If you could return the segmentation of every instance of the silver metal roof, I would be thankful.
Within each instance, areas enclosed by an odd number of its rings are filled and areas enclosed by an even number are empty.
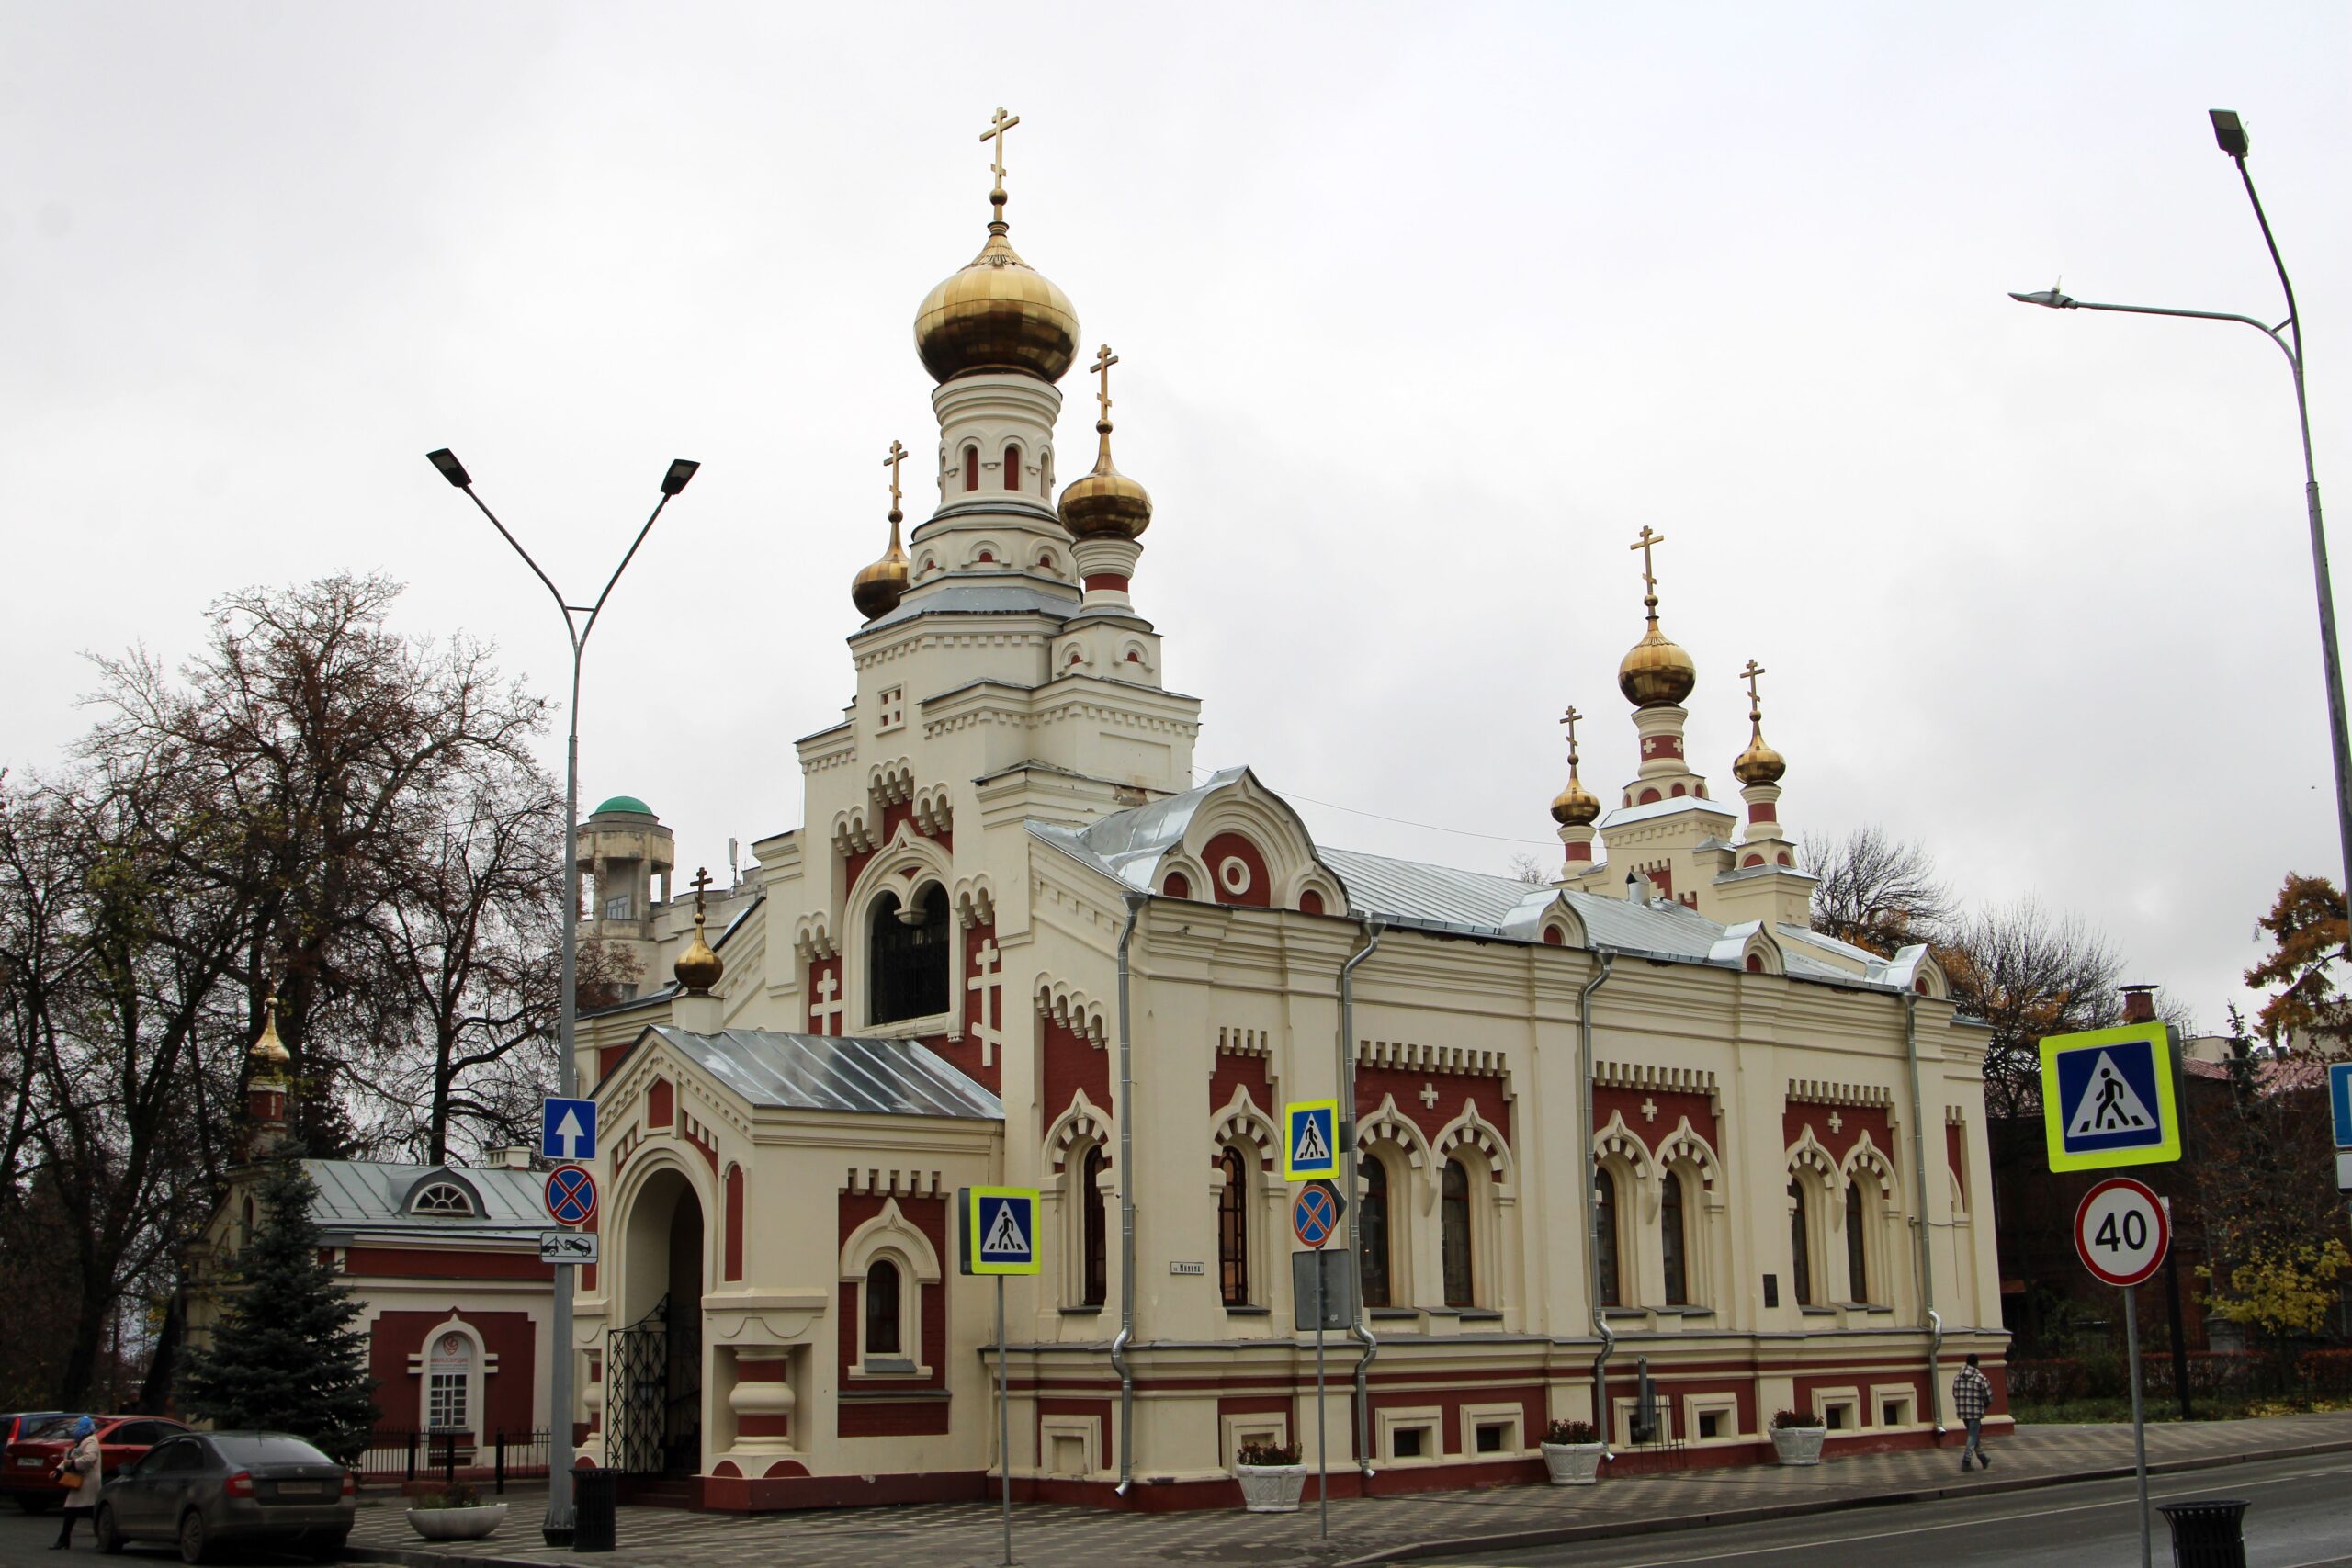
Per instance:
[[[311,1215],[324,1232],[340,1233],[358,1230],[406,1232],[440,1238],[534,1236],[546,1226],[541,1175],[527,1169],[426,1165],[404,1162],[304,1159],[303,1166],[316,1190]],[[470,1218],[440,1213],[420,1215],[407,1212],[404,1205],[422,1180],[427,1178],[453,1179],[474,1193],[480,1212]]]
[[[1055,592],[1018,581],[998,584],[978,583],[945,585],[905,600],[893,610],[859,628],[858,636],[929,615],[998,615],[1033,613],[1065,620],[1078,612],[1079,599],[1072,592]]]
[[[648,1029],[755,1108],[1001,1121],[1004,1110],[997,1098],[918,1043],[907,1040],[799,1034],[752,1029],[727,1029],[713,1034],[697,1034],[666,1024]]]

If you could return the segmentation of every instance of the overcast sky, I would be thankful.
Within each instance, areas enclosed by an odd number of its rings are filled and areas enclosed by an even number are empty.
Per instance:
[[[2339,871],[2291,390],[2282,357],[2245,328],[2027,310],[2004,297],[2059,278],[2078,298],[2284,315],[2258,233],[2204,110],[2236,107],[2313,337],[2313,436],[2352,542],[2352,204],[2346,204],[2352,9],[2342,6],[1390,6],[37,5],[4,0],[0,11],[0,507],[11,560],[0,763],[49,765],[87,724],[88,652],[191,649],[206,601],[232,587],[379,570],[405,581],[404,628],[494,637],[507,667],[560,694],[565,645],[545,593],[421,455],[446,444],[571,593],[589,595],[641,521],[671,457],[706,465],[633,565],[589,654],[583,795],[641,794],[674,829],[687,867],[800,821],[795,738],[829,726],[851,695],[849,576],[884,544],[883,449],[934,444],[912,311],[985,238],[989,114],[1010,107],[1013,242],[1119,352],[1119,458],[1157,501],[1134,597],[1166,634],[1169,683],[1205,699],[1200,766],[1251,762],[1330,843],[1500,872],[1520,851],[1557,860],[1545,806],[1564,779],[1557,712],[1585,710],[1585,780],[1607,798],[1637,762],[1614,665],[1641,629],[1636,530],[1657,527],[1664,627],[1699,660],[1690,756],[1727,797],[1747,720],[1737,668],[1758,658],[1792,831],[1882,827],[1928,846],[1964,896],[2076,910],[2215,1026],[2284,873]],[[1092,413],[1078,375],[1061,433],[1080,451]]]

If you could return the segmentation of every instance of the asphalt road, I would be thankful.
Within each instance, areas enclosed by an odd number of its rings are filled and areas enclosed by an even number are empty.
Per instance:
[[[179,1562],[176,1549],[160,1544],[130,1546],[119,1558],[106,1558],[96,1551],[87,1517],[77,1523],[70,1553],[48,1550],[57,1534],[61,1516],[56,1512],[27,1517],[12,1503],[0,1502],[0,1568],[58,1568],[69,1562],[138,1564],[145,1568]],[[277,1568],[300,1562],[300,1558],[255,1556],[249,1559],[242,1556],[223,1559],[227,1562],[251,1562],[257,1568]]]
[[[2138,1568],[2134,1483],[2127,1478],[1962,1500],[1913,1504],[1793,1518],[1755,1526],[1714,1528],[1432,1562],[1457,1568],[1665,1568],[1721,1563],[1742,1568]],[[2352,1456],[2337,1455],[2226,1467],[2151,1479],[2153,1562],[2160,1568],[2174,1562],[2166,1522],[2154,1505],[2198,1498],[2236,1498],[2248,1502],[2245,1532],[2247,1568],[2317,1568],[2352,1565]]]

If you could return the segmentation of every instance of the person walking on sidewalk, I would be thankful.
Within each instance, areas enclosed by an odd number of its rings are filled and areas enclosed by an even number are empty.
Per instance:
[[[79,1478],[66,1494],[66,1505],[62,1512],[60,1533],[51,1549],[68,1549],[76,1518],[92,1514],[101,1480],[102,1455],[93,1418],[84,1416],[74,1424],[72,1433],[74,1441],[53,1472],[60,1481],[69,1472]]]
[[[1989,1469],[1991,1463],[1982,1446],[1982,1425],[1991,1402],[1990,1382],[1980,1369],[1979,1355],[1971,1352],[1952,1382],[1953,1409],[1965,1424],[1967,1438],[1960,1467],[1964,1474],[1969,1469],[1969,1457],[1973,1454],[1981,1469]]]

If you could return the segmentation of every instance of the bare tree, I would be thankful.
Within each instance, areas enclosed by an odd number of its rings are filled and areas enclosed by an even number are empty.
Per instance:
[[[1552,872],[1538,859],[1531,854],[1521,852],[1512,855],[1510,863],[1510,874],[1515,881],[1533,886],[1548,886],[1555,880]]]
[[[1811,922],[1815,931],[1872,952],[1890,956],[1906,943],[1935,941],[1952,917],[1955,904],[1927,851],[1917,844],[1894,840],[1875,826],[1867,826],[1838,839],[1807,834],[1800,842],[1799,863],[1818,879],[1811,901]]]
[[[1973,914],[1958,924],[1938,949],[1960,1011],[1984,1020],[1993,1030],[1984,1066],[1987,1114],[1997,1119],[2036,1115],[2040,1107],[2039,1041],[2044,1036],[2109,1026],[2121,1016],[2118,985],[2124,961],[2105,938],[2075,915],[2052,916],[2030,899]]]

